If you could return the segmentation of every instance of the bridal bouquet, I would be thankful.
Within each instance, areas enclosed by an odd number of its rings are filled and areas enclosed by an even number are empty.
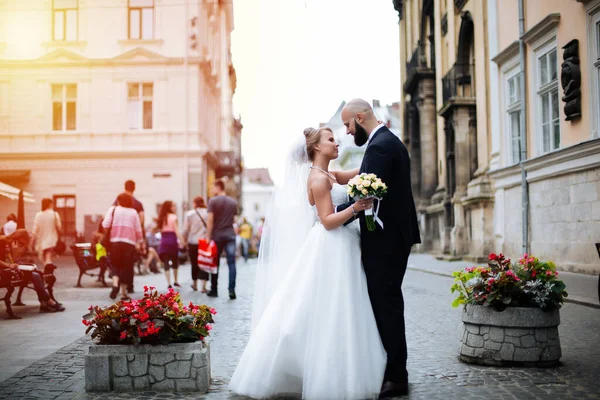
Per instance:
[[[387,186],[374,174],[362,173],[352,178],[348,183],[347,193],[355,200],[374,198],[380,201],[387,192]],[[379,202],[375,211],[372,209],[365,210],[365,219],[368,231],[374,231],[376,227],[375,221],[383,228],[383,223],[378,216]]]

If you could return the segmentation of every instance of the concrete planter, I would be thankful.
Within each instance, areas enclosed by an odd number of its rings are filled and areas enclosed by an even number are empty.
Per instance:
[[[208,345],[199,341],[191,343],[180,343],[154,346],[150,345],[91,345],[85,357],[85,389],[89,392],[161,391],[178,392],[195,392],[206,393],[209,387],[210,379],[210,354]]]
[[[501,365],[550,366],[558,364],[561,355],[561,350],[558,329],[560,322],[559,310],[545,312],[537,308],[509,307],[500,313],[491,308],[477,305],[467,305],[462,315],[464,329],[460,349],[460,358],[463,362],[490,365]]]

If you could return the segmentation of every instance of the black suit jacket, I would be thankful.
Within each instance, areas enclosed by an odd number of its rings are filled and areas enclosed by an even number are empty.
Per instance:
[[[373,134],[367,147],[359,173],[375,173],[388,187],[388,192],[379,206],[379,218],[383,221],[384,229],[377,225],[376,230],[371,232],[367,230],[363,213],[360,214],[362,244],[372,249],[393,249],[401,246],[408,251],[412,245],[421,242],[416,210],[412,192],[410,176],[410,158],[407,150],[403,143],[387,127],[382,127]],[[337,210],[340,211],[349,206],[352,202],[338,206]]]

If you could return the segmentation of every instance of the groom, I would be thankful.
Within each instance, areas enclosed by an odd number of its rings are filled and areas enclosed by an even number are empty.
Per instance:
[[[403,143],[384,125],[379,123],[369,103],[361,99],[353,99],[344,106],[341,116],[348,134],[354,135],[355,144],[359,146],[367,145],[359,173],[375,173],[388,187],[388,192],[380,203],[379,216],[383,223],[384,230],[378,224],[374,231],[368,231],[363,212],[360,216],[362,259],[366,275],[369,294],[380,335],[388,357],[380,398],[398,396],[408,394],[407,352],[404,317],[404,302],[401,288],[407,265],[408,258],[413,244],[420,243],[420,235],[411,187],[409,154]],[[351,202],[337,207],[337,211],[350,206]]]

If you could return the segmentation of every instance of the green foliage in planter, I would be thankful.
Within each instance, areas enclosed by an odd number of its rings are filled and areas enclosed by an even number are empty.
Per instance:
[[[564,282],[558,279],[554,263],[542,261],[526,254],[520,260],[518,264],[512,264],[510,259],[492,252],[489,256],[488,266],[482,267],[478,266],[470,267],[453,273],[455,280],[451,288],[451,293],[458,293],[458,297],[454,299],[452,306],[457,307],[461,304],[473,304],[491,307],[497,310],[502,310],[507,307],[536,307],[546,310],[560,308],[567,294]]]
[[[204,305],[195,305],[191,302],[185,307],[182,302],[179,293],[170,288],[167,294],[159,294],[154,287],[144,286],[144,296],[141,300],[120,301],[109,307],[90,306],[88,314],[84,315],[82,323],[87,327],[86,334],[91,331],[91,336],[100,344],[161,344],[191,342],[204,339],[212,328],[213,317],[216,313],[215,309]]]

